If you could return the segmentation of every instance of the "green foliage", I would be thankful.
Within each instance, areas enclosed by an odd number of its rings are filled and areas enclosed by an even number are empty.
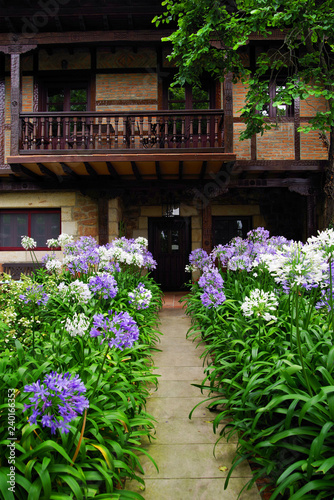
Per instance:
[[[290,294],[279,293],[279,306],[276,312],[277,320],[265,324],[262,320],[243,316],[240,306],[251,290],[255,288],[278,291],[277,285],[268,274],[258,273],[257,277],[244,271],[238,272],[227,271],[224,275],[224,290],[227,300],[217,308],[208,309],[203,306],[200,299],[201,290],[196,282],[192,285],[191,292],[186,299],[187,312],[192,319],[192,326],[187,335],[201,339],[205,347],[204,356],[208,362],[205,379],[198,387],[209,390],[209,396],[203,401],[214,414],[213,431],[218,434],[217,444],[223,436],[238,439],[237,454],[226,480],[226,487],[237,466],[246,460],[253,464],[253,477],[245,488],[252,485],[258,478],[270,476],[274,490],[270,499],[332,499],[334,475],[334,353],[332,328],[327,314],[313,307],[319,297],[316,288],[310,291],[292,290]]]
[[[273,101],[273,106],[290,105],[294,99],[304,100],[311,96],[323,98],[326,105],[324,109],[318,109],[316,115],[302,131],[319,130],[324,133],[330,131],[334,124],[334,6],[332,0],[236,0],[235,3],[216,0],[165,0],[162,4],[166,9],[164,14],[153,19],[154,24],[176,22],[176,27],[172,34],[163,40],[172,44],[172,50],[169,57],[178,67],[177,81],[182,85],[187,82],[193,84],[199,82],[201,75],[205,72],[222,81],[228,73],[232,73],[234,81],[241,79],[249,85],[245,106],[241,112],[247,126],[240,139],[250,138],[254,133],[261,133],[276,125],[259,112],[268,98],[269,82],[283,77],[284,85],[279,86]],[[249,46],[249,39],[254,33],[268,40],[268,50],[258,55],[255,69],[246,64],[243,57]]]
[[[2,451],[0,462],[0,498],[24,500],[47,499],[54,500],[77,499],[142,499],[142,495],[124,490],[126,479],[131,478],[143,483],[143,470],[138,457],[138,452],[148,453],[142,448],[141,438],[151,436],[155,419],[145,411],[146,401],[151,389],[157,385],[157,377],[152,373],[153,365],[151,354],[159,337],[157,318],[157,313],[161,305],[161,291],[149,275],[140,277],[125,269],[115,275],[118,286],[118,293],[114,299],[90,299],[86,304],[65,304],[55,292],[60,281],[70,283],[71,275],[65,271],[58,277],[48,275],[45,271],[19,282],[11,281],[0,288],[0,340],[1,344],[0,361],[0,444]],[[90,403],[87,412],[71,421],[69,434],[63,434],[58,431],[53,435],[48,427],[28,423],[31,410],[24,411],[24,405],[29,403],[29,394],[24,391],[24,387],[44,378],[50,371],[67,372],[79,375],[87,390],[85,394]],[[122,350],[109,348],[104,364],[105,345],[100,345],[100,339],[89,337],[89,329],[84,336],[71,337],[64,328],[64,322],[75,313],[84,313],[90,320],[90,326],[94,314],[106,312],[111,309],[115,312],[128,311],[137,323],[140,333],[139,341],[133,347]],[[31,303],[26,304],[18,297],[35,282],[42,283],[51,298],[45,306],[41,305],[36,309]],[[128,293],[136,287],[140,281],[153,293],[149,309],[136,310],[129,302]],[[15,396],[15,420],[13,426],[15,440],[11,442],[7,422],[11,411],[7,396],[11,393]],[[14,493],[7,488],[11,464],[15,464],[15,489]],[[10,447],[12,443],[15,447],[15,457],[14,462]],[[36,344],[33,352],[33,330]]]

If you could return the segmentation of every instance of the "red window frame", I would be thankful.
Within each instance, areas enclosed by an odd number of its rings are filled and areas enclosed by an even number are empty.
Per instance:
[[[32,234],[31,225],[31,214],[59,214],[59,231],[57,237],[61,234],[61,208],[58,209],[27,209],[29,210],[21,209],[0,209],[0,215],[9,214],[23,214],[28,216],[28,229],[27,234],[23,235],[19,235],[21,240],[21,236],[27,236],[31,237],[35,239]],[[26,251],[21,245],[19,247],[9,246],[8,247],[0,246],[0,251]],[[33,250],[49,250],[45,241],[45,246],[38,246]],[[59,248],[55,248],[52,250],[60,250],[60,246]]]

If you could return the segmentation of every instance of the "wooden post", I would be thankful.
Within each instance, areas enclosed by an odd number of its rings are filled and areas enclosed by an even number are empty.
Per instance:
[[[310,194],[306,196],[307,210],[307,229],[306,227],[307,234],[307,238],[316,234],[316,197],[314,194]]]
[[[107,198],[99,197],[98,202],[98,231],[99,245],[104,245],[108,243],[108,200]]]
[[[10,105],[11,113],[11,146],[10,150],[12,155],[18,155],[19,151],[19,144],[21,127],[20,126],[20,107],[21,103],[20,80],[20,53],[12,53],[11,56],[11,107]]]
[[[4,155],[5,133],[5,81],[4,66],[5,68],[4,61],[4,56],[0,54],[0,166],[4,164]]]
[[[225,79],[224,84],[224,153],[233,153],[233,95],[232,74],[228,74]]]
[[[209,253],[211,252],[212,248],[212,216],[211,205],[209,202],[207,205],[203,207],[202,212],[202,248],[208,252]]]

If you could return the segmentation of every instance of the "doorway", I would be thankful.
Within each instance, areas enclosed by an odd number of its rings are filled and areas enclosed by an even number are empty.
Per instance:
[[[191,250],[190,241],[191,228],[190,217],[163,217],[161,218],[149,218],[148,223],[148,231],[149,249],[157,263],[157,268],[152,272],[152,276],[164,291],[175,291],[185,289],[185,284],[190,280],[190,273],[186,273],[185,267],[188,263],[189,255]]]

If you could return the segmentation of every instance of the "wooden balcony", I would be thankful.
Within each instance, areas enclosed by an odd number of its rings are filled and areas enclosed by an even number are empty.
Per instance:
[[[24,113],[20,114],[20,120],[21,128],[19,146],[19,155],[41,154],[46,155],[71,155],[103,152],[110,154],[123,152],[135,152],[139,150],[143,153],[156,149],[185,151],[224,151],[223,110],[182,110],[180,111],[160,111],[146,112],[142,111],[116,112],[44,112]]]

